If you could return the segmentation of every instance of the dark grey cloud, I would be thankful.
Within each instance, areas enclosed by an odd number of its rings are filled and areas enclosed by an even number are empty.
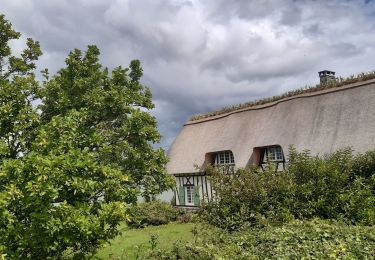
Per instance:
[[[301,23],[302,19],[302,12],[301,8],[297,5],[297,1],[296,3],[290,3],[288,4],[282,9],[280,23],[283,25],[293,26],[297,26]]]
[[[210,19],[214,20],[216,22],[220,22],[225,24],[228,21],[236,17],[247,20],[262,19],[270,16],[274,16],[277,11],[284,6],[288,5],[293,1],[286,1],[282,0],[278,1],[270,0],[257,1],[241,0],[234,1],[220,0],[214,1],[203,1]]]
[[[120,65],[127,66],[131,59],[141,59],[144,69],[143,82],[152,89],[156,108],[152,113],[157,117],[163,138],[161,146],[166,147],[171,143],[185,121],[193,114],[205,112],[222,107],[280,93],[287,90],[318,82],[317,71],[324,69],[334,70],[339,75],[346,76],[364,71],[374,70],[375,50],[375,1],[341,0],[323,1],[263,0],[256,1],[240,0],[236,1],[218,0],[167,0],[163,1],[145,0],[62,0],[58,1],[42,0],[3,0],[2,11],[18,30],[26,37],[33,37],[41,42],[44,54],[39,63],[40,70],[47,66],[53,73],[64,64],[64,59],[73,48],[85,49],[88,44],[97,44],[101,50],[103,64],[111,68]],[[15,50],[21,50],[22,46],[18,43],[14,43]]]
[[[316,39],[322,35],[323,35],[323,32],[319,24],[311,24],[313,25],[308,25],[302,29],[303,34],[308,38],[314,38]]]

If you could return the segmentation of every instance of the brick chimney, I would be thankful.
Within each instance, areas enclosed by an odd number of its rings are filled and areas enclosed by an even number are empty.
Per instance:
[[[335,76],[335,72],[326,70],[325,70],[318,72],[319,74],[320,80],[320,84],[326,84],[331,81],[335,81],[336,80]]]

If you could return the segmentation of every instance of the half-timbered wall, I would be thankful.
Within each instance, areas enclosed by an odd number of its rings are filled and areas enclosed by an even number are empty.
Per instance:
[[[188,186],[193,186],[198,195],[199,199],[199,201],[201,200],[208,201],[212,196],[212,190],[211,186],[203,172],[202,174],[194,175],[177,175],[175,176],[176,180],[175,198],[175,204],[178,206],[195,207],[199,206],[199,202],[198,205],[187,205],[186,200],[186,194],[181,194],[182,192],[186,193],[186,191],[185,187]]]

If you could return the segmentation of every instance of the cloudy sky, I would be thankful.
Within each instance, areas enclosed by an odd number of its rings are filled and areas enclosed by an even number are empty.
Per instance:
[[[287,90],[318,83],[317,71],[325,69],[336,71],[337,75],[344,76],[375,70],[375,2],[367,0],[315,0],[273,0],[118,0],[1,0],[0,9],[24,37],[31,37],[41,42],[44,54],[39,63],[39,69],[48,68],[52,72],[63,66],[65,57],[74,48],[85,49],[88,44],[97,44],[101,50],[103,64],[111,68],[120,65],[127,66],[132,59],[140,59],[144,69],[143,83],[152,89],[156,108],[152,113],[157,117],[163,138],[161,146],[168,148],[183,124],[192,115],[217,109],[222,107],[281,93]],[[14,43],[14,49],[22,49],[21,43]]]

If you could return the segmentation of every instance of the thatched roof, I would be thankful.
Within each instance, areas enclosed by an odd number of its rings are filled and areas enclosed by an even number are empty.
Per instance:
[[[340,77],[330,81],[323,84],[318,84],[314,86],[307,86],[289,91],[279,95],[263,98],[256,100],[232,106],[222,108],[218,110],[202,114],[195,115],[190,118],[190,121],[192,121],[210,117],[238,110],[240,109],[252,107],[269,103],[283,99],[289,97],[293,97],[302,94],[315,92],[327,89],[344,87],[347,85],[354,83],[363,82],[371,79],[375,79],[375,71],[370,71],[372,72],[362,73],[355,76],[353,75],[349,77],[345,78]],[[321,71],[320,73],[325,71]],[[334,72],[332,72],[334,76]]]
[[[254,105],[207,117],[195,118],[186,123],[169,150],[168,154],[170,161],[167,166],[168,172],[172,174],[195,172],[199,171],[195,166],[202,167],[205,162],[205,155],[210,152],[229,150],[233,151],[236,167],[245,167],[251,163],[253,148],[271,145],[281,145],[286,155],[289,146],[293,145],[299,150],[308,149],[314,154],[330,153],[340,148],[351,147],[358,152],[363,152],[375,148],[375,79],[366,80],[334,88],[329,88],[295,95],[259,105]]]

